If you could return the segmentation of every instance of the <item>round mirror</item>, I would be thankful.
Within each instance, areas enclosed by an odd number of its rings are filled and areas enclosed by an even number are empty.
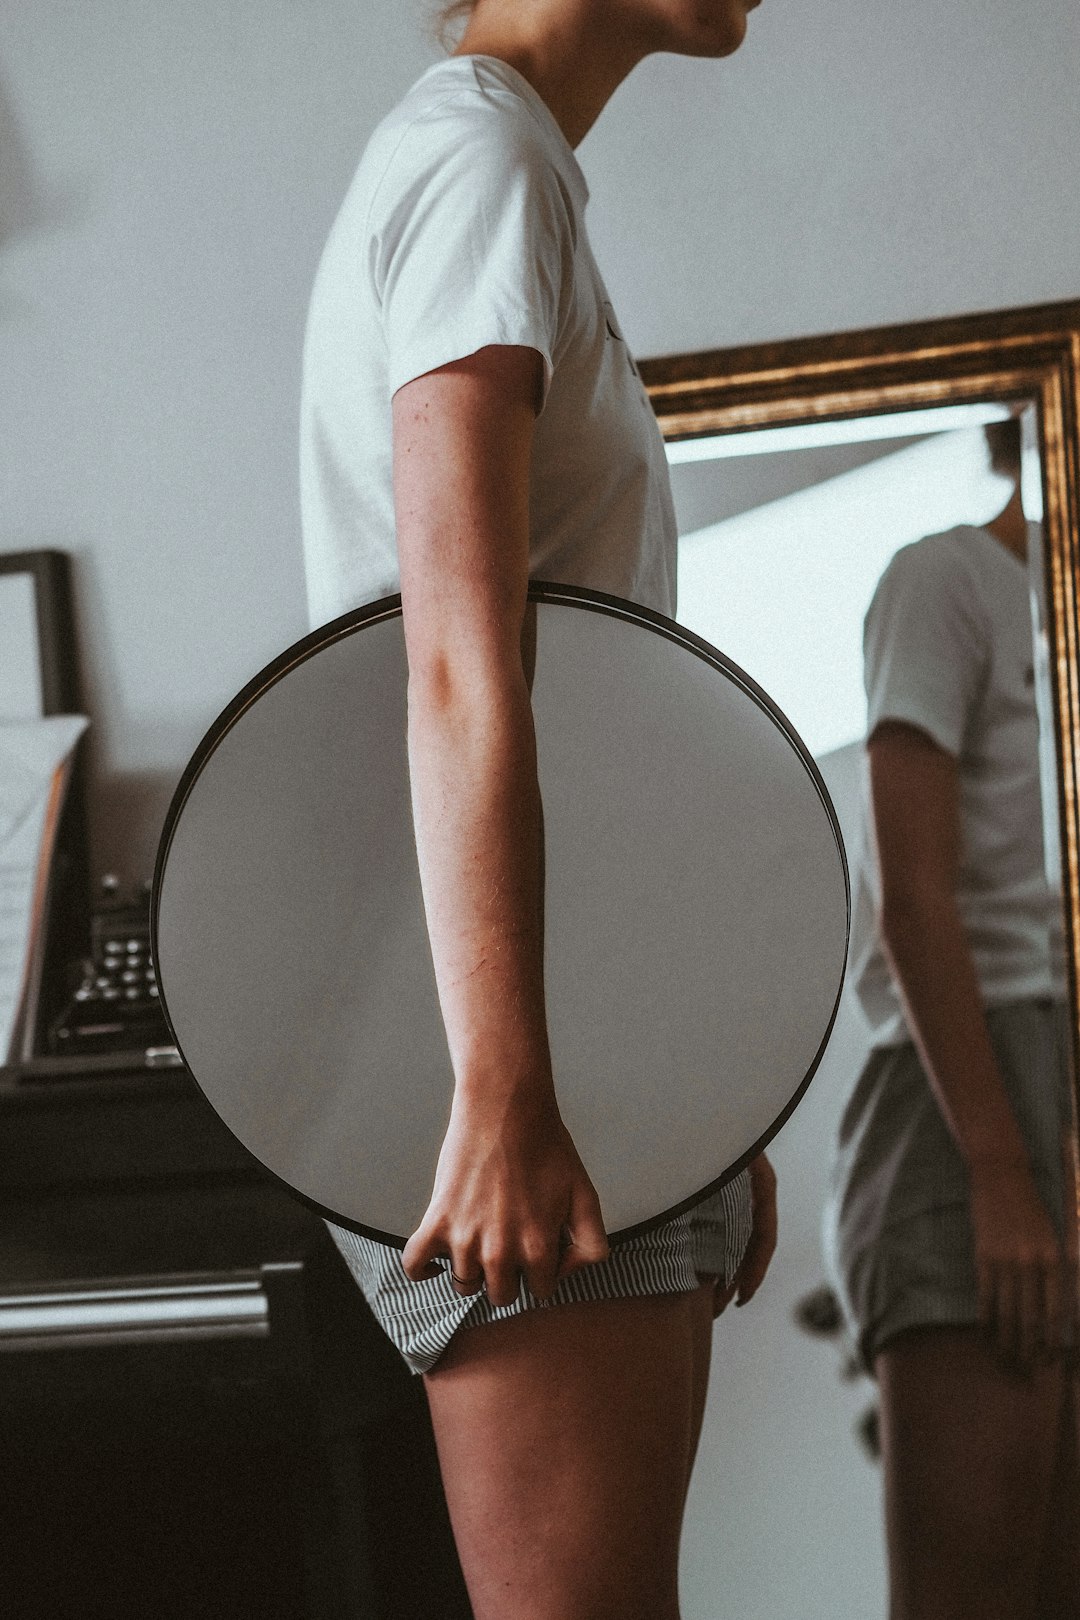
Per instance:
[[[785,1121],[819,1063],[836,1012],[846,960],[849,917],[848,871],[835,813],[819,773],[790,724],[748,676],[682,626],[630,603],[574,587],[532,584],[536,636],[533,694],[545,836],[545,982],[559,1107],[596,1186],[613,1240],[666,1218],[731,1178]],[[165,825],[153,887],[153,948],[164,1005],[180,1054],[214,1108],[242,1144],[296,1193],[339,1224],[401,1246],[426,1209],[454,1087],[425,924],[411,816],[406,741],[406,656],[399,597],[348,614],[289,649],[243,690],[205,736],[180,782]]]

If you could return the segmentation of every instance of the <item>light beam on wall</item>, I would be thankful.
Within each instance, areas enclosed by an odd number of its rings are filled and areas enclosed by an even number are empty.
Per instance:
[[[1002,509],[1010,487],[989,469],[984,437],[978,428],[938,435],[829,480],[679,537],[678,620],[719,648],[758,681],[788,715],[813,755],[819,756],[863,738],[865,727],[865,699],[862,682],[862,622],[876,583],[895,551],[920,537],[964,523],[986,523]]]
[[[972,403],[846,419],[804,423],[670,441],[665,445],[669,465],[832,446],[845,444],[914,437],[961,430],[1009,418],[1013,413],[1007,405],[990,402]]]

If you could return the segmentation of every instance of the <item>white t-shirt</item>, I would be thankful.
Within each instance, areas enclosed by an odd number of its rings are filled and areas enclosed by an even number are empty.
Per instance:
[[[623,596],[670,615],[674,612],[677,534],[662,436],[590,251],[583,219],[588,187],[571,148],[542,98],[515,69],[495,58],[461,55],[428,70],[373,133],[326,245],[314,285],[305,342],[301,419],[301,500],[309,611],[312,627],[400,589],[392,495],[391,396],[417,376],[493,344],[532,346],[543,359],[544,403],[535,425],[530,501],[530,574]]]
[[[967,526],[924,538],[899,550],[879,581],[864,623],[864,677],[868,702],[867,737],[883,719],[903,720],[919,727],[958,761],[962,840],[957,899],[985,1003],[988,1007],[1024,997],[1066,995],[1062,897],[1049,878],[1044,843],[1040,763],[1040,733],[1034,664],[1032,588],[1026,566],[987,530]],[[863,759],[861,830],[855,861],[850,972],[876,1046],[894,1045],[910,1038],[899,995],[882,948],[876,921],[880,890],[870,798],[868,758]]]

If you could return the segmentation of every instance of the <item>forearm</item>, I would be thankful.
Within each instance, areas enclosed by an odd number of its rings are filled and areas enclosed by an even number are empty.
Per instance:
[[[883,942],[899,987],[912,1035],[949,1127],[970,1169],[983,1163],[1026,1162],[1026,1150],[1006,1093],[991,1045],[972,952],[954,899],[950,894],[929,892],[908,897],[888,909],[882,921]]]
[[[542,377],[541,356],[530,347],[492,346],[404,385],[393,398],[395,504],[403,618],[409,669],[408,735],[413,817],[430,944],[455,1081],[453,1102],[427,1210],[403,1251],[405,1272],[414,1282],[432,1276],[447,1256],[458,1279],[483,1279],[493,1305],[508,1306],[517,1298],[522,1278],[537,1297],[549,1299],[561,1274],[606,1257],[608,1248],[599,1201],[557,1107],[552,1079],[543,994],[542,830],[533,720],[523,658],[528,628],[531,450]]]
[[[440,1001],[459,1095],[490,1100],[550,1096],[552,1088],[543,988],[541,820],[533,719],[524,673],[514,668],[479,669],[466,663],[456,673],[452,664],[436,678],[411,678],[409,701],[409,750],[415,830],[426,914]]]

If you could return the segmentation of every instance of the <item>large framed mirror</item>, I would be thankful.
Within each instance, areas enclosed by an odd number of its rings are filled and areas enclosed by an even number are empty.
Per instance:
[[[776,699],[799,731],[832,793],[853,865],[867,836],[867,701],[864,639],[871,604],[897,556],[929,536],[960,535],[1014,603],[1017,679],[1031,687],[1037,719],[1037,792],[1030,807],[1041,828],[1055,994],[1067,1008],[1068,1117],[1062,1145],[1064,1221],[1076,1233],[1080,1203],[1077,1169],[1077,963],[1080,958],[1080,675],[1080,301],[823,337],[650,359],[639,366],[667,445],[680,539],[678,619],[744,667]],[[819,1338],[831,1333],[821,1232],[841,1117],[876,1035],[856,983],[858,942],[853,936],[853,959],[829,1053],[807,1100],[774,1147],[781,1187],[782,1240],[769,1301],[726,1344],[734,1367],[710,1395],[730,1443],[755,1456],[753,1505],[714,1479],[730,1534],[722,1571],[706,1548],[711,1526],[688,1511],[689,1568],[727,1579],[734,1567],[754,1567],[756,1613],[884,1616],[887,1577],[875,1432],[878,1392],[839,1329],[834,1347],[814,1342],[811,1300],[825,1298]],[[1020,476],[1010,479],[994,445],[1015,444]]]

